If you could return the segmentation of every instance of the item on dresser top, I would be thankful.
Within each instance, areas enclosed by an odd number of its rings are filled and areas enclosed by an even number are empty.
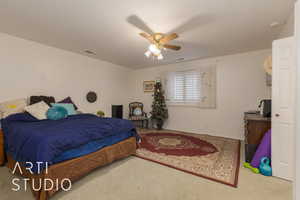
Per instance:
[[[272,104],[270,99],[263,99],[265,100],[261,100],[258,107],[259,107],[260,113],[263,117],[271,117],[271,104]]]
[[[47,119],[54,120],[58,120],[66,118],[68,116],[68,112],[66,108],[61,106],[54,106],[50,108],[49,108],[47,112],[46,113]]]
[[[71,97],[66,97],[66,98],[56,103],[70,103],[74,105],[75,110],[79,109],[78,108],[72,100]]]
[[[36,103],[25,107],[25,111],[26,111],[31,115],[36,118],[36,119],[41,120],[47,119],[46,113],[50,107],[43,101]]]
[[[23,112],[26,111],[23,109],[27,106],[27,102],[26,99],[17,99],[13,100],[7,101],[0,103],[0,117],[3,118],[4,118],[12,114]]]
[[[29,105],[30,105],[43,101],[49,106],[51,106],[51,103],[55,103],[55,98],[52,96],[32,96],[30,97],[30,101]]]
[[[69,115],[73,115],[77,114],[75,110],[74,105],[70,103],[52,103],[51,106],[54,107],[63,107],[67,110],[67,114]]]
[[[246,114],[260,114],[260,111],[256,110],[250,110],[246,112],[244,113]]]

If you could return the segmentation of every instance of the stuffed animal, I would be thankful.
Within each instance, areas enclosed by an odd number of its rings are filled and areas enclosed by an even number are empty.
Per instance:
[[[262,174],[266,176],[272,176],[272,169],[270,165],[270,159],[267,157],[263,157],[261,160],[259,168],[261,174]]]

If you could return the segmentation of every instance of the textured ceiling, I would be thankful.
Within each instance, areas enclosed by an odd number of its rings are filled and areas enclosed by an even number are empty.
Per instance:
[[[63,49],[87,55],[84,51],[89,49],[97,54],[90,56],[95,58],[132,68],[139,68],[174,62],[179,58],[192,59],[219,56],[271,47],[272,40],[274,40],[282,27],[270,28],[270,24],[275,21],[281,23],[286,21],[293,7],[294,0],[171,0],[108,0],[30,0],[0,0],[0,32],[6,33]],[[162,62],[148,59],[143,55],[149,43],[137,34],[142,31],[170,33],[175,32],[181,36],[171,43],[183,46],[181,51],[175,52],[171,50],[164,52],[165,58]]]

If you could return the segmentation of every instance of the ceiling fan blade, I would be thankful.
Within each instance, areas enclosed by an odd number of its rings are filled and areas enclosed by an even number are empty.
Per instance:
[[[160,40],[160,44],[165,44],[172,40],[176,39],[177,37],[178,39],[178,35],[175,33],[173,33],[165,36],[161,39]]]
[[[149,42],[154,43],[155,43],[155,42],[152,36],[146,33],[140,33],[140,35],[148,40]]]
[[[128,23],[134,26],[140,30],[144,32],[146,32],[150,34],[153,34],[154,33],[152,29],[139,17],[136,15],[132,15],[128,17],[127,20]]]
[[[166,44],[162,46],[169,49],[176,50],[177,51],[181,49],[181,47],[180,46],[172,45],[171,45]]]

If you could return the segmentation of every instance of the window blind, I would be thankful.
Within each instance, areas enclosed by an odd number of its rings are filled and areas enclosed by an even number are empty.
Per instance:
[[[181,72],[174,72],[169,74],[168,79],[168,93],[167,97],[170,102],[187,103],[196,103],[200,101],[201,99],[200,90],[201,84],[201,80],[200,73],[196,71],[185,71]]]
[[[174,86],[175,94],[175,100],[183,102],[195,102],[200,101],[200,78],[199,73],[198,73],[194,71],[189,71],[187,72],[175,73],[175,88]]]

